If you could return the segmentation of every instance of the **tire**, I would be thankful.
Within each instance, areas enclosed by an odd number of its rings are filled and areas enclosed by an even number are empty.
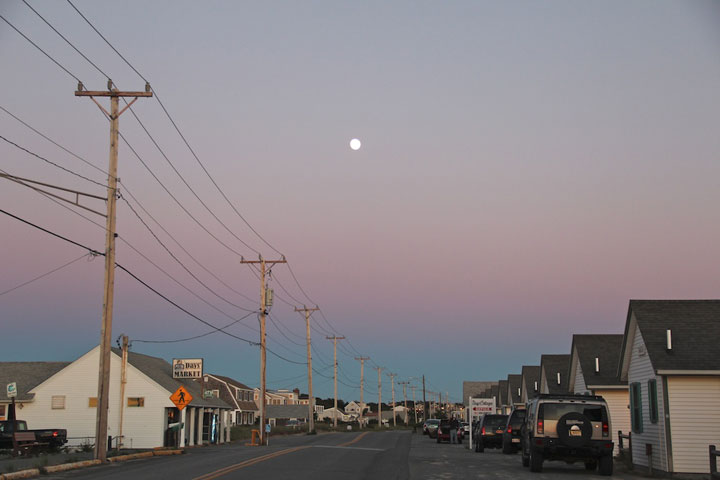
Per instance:
[[[591,422],[588,417],[580,413],[574,412],[570,412],[560,417],[557,422],[556,429],[559,440],[562,444],[572,448],[578,448],[587,445],[591,440],[593,427]]]
[[[521,454],[522,466],[524,467],[528,467],[529,465],[529,455],[527,455],[524,446],[521,449]]]
[[[599,462],[599,471],[600,475],[607,476],[611,476],[613,472],[613,459],[612,455],[608,455],[600,457]]]
[[[585,469],[589,471],[593,471],[597,469],[598,465],[598,462],[594,460],[586,462],[585,463]]]
[[[530,451],[530,456],[529,461],[530,471],[537,473],[542,472],[543,458],[542,454],[531,448]]]

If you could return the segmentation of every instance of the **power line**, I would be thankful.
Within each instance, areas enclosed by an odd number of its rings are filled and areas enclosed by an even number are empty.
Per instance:
[[[62,265],[50,271],[45,273],[25,282],[18,285],[6,291],[0,292],[0,296],[1,296],[16,290],[36,281],[39,280],[73,264],[78,261],[84,258],[92,259],[94,256],[88,253],[81,256]]]
[[[214,330],[198,335],[181,339],[171,340],[139,340],[133,339],[132,342],[145,343],[161,344],[172,343],[176,343],[183,342],[200,338],[213,334],[217,332],[217,330]],[[242,321],[255,313],[256,312],[251,312],[240,318],[218,329],[224,330]]]
[[[35,43],[28,37],[17,28],[3,16],[0,13],[0,17],[3,20],[19,34],[26,40],[53,62],[60,68],[69,75],[73,78],[79,83],[81,83],[80,79],[72,73],[65,67],[56,60]]]

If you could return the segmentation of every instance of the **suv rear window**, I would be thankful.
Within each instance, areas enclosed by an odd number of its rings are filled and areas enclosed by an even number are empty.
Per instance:
[[[557,420],[565,414],[573,412],[579,413],[585,415],[591,422],[600,422],[607,421],[607,415],[603,405],[590,405],[575,403],[544,403],[539,406],[538,416],[547,420]]]
[[[520,428],[522,425],[526,416],[526,410],[517,410],[512,413],[510,420],[510,426],[514,429]]]
[[[487,428],[497,428],[504,425],[507,420],[507,416],[498,416],[492,415],[494,416],[486,416],[485,421],[484,419],[483,425]]]

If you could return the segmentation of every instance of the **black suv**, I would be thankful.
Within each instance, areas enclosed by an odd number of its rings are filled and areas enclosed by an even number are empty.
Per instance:
[[[475,448],[475,452],[483,453],[485,448],[500,448],[502,445],[502,435],[507,421],[508,415],[492,414],[485,414],[477,424],[472,438]]]
[[[557,395],[541,394],[528,402],[526,418],[522,434],[522,466],[529,466],[532,472],[541,472],[544,460],[560,460],[569,463],[584,462],[587,470],[594,470],[599,467],[600,475],[612,475],[613,467],[613,446],[609,413],[606,401],[600,396],[578,395]]]
[[[502,437],[502,450],[504,454],[515,454],[520,450],[521,436],[521,430],[525,420],[526,414],[526,410],[524,409],[514,408],[507,421]]]

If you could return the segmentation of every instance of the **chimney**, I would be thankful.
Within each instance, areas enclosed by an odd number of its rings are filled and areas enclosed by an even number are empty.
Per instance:
[[[293,391],[299,398],[300,392],[299,388],[295,388]]]

